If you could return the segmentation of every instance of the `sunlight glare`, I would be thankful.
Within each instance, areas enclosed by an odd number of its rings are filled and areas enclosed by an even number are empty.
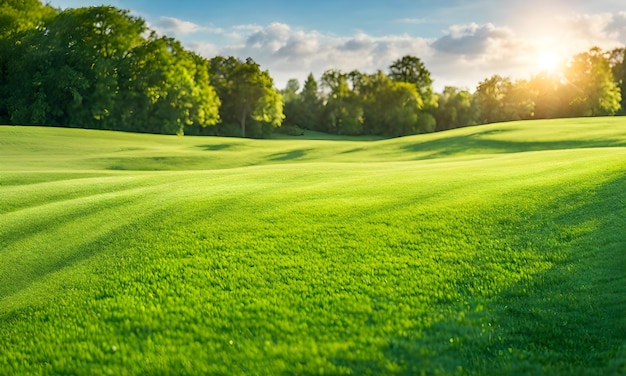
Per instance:
[[[560,62],[559,57],[555,53],[551,52],[544,52],[543,54],[539,55],[538,59],[536,63],[540,71],[547,72],[554,72],[558,66]]]

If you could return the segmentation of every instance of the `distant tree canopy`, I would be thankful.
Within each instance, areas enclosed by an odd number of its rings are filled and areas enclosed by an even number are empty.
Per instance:
[[[368,73],[330,69],[323,73],[318,82],[311,73],[302,85],[295,79],[290,80],[284,90],[276,90],[272,77],[253,60],[218,56],[208,60],[184,48],[176,39],[155,35],[143,20],[115,7],[105,6],[58,10],[35,0],[0,0],[0,123],[50,125],[172,134],[194,134],[265,137],[284,124],[286,129],[300,135],[301,128],[345,135],[376,135],[393,137],[509,120],[626,114],[626,98],[621,95],[626,89],[626,55],[624,47],[607,52],[594,48],[573,57],[560,75],[543,73],[526,80],[514,80],[496,75],[481,81],[474,92],[447,86],[442,93],[434,93],[430,72],[418,57],[408,55],[394,61],[385,72]]]
[[[418,57],[406,56],[393,62],[387,75],[380,71],[372,75],[354,71],[347,73],[336,70],[328,70],[321,76],[321,90],[317,90],[317,84],[312,75],[308,76],[304,89],[298,93],[299,83],[293,79],[284,91],[286,123],[308,129],[351,135],[363,134],[389,136],[397,136],[451,129],[465,126],[503,121],[565,117],[614,115],[625,111],[621,90],[626,87],[626,55],[623,48],[604,53],[596,47],[589,51],[574,56],[566,67],[562,75],[550,75],[542,73],[527,80],[513,81],[509,78],[495,75],[480,82],[474,93],[454,87],[445,87],[442,93],[434,93],[429,72]]]
[[[328,70],[322,75],[319,87],[312,74],[305,81],[302,91],[298,93],[299,85],[297,81],[291,80],[286,89],[282,91],[285,102],[285,123],[289,125],[298,125],[302,128],[345,135],[363,135],[400,136],[434,131],[436,127],[435,111],[438,105],[437,98],[433,91],[430,73],[417,57],[406,56],[391,65],[389,75],[379,71],[373,74],[366,74],[358,71],[344,72],[334,69]]]
[[[205,127],[217,123],[220,101],[208,80],[208,61],[182,48],[180,43],[170,38],[158,37],[153,33],[145,37],[148,30],[143,20],[129,15],[129,12],[106,6],[70,9],[60,12],[52,10],[38,2],[30,1],[27,12],[36,16],[22,24],[23,17],[2,17],[12,32],[2,42],[4,48],[0,63],[2,74],[0,85],[4,100],[0,105],[0,116],[6,121],[16,124],[44,124],[91,128],[127,130],[158,133],[181,134],[186,125]],[[26,12],[21,6],[23,2],[12,0],[2,11],[7,13]]]

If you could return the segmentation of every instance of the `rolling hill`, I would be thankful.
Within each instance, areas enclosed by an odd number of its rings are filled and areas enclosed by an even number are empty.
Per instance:
[[[590,118],[493,124],[425,135],[383,140],[296,138],[265,140],[207,137],[182,137],[61,128],[0,126],[0,374],[562,374],[617,375],[626,373],[626,123],[622,118]]]

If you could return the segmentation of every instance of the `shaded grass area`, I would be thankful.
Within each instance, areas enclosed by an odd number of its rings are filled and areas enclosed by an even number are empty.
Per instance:
[[[550,150],[561,150],[606,147],[619,147],[626,146],[626,142],[618,139],[584,139],[566,140],[523,140],[517,141],[506,138],[507,129],[481,131],[454,137],[447,137],[424,142],[404,145],[403,149],[409,152],[419,153],[418,159],[441,158],[462,154],[481,153],[495,153],[495,154]],[[495,135],[499,137],[490,137]]]
[[[580,193],[558,203],[558,207],[573,207],[574,209],[557,217],[552,225],[541,231],[568,254],[565,260],[527,283],[510,289],[503,294],[498,305],[503,320],[500,326],[509,353],[505,369],[520,373],[547,373],[562,372],[574,374],[626,374],[626,368],[626,294],[622,291],[626,281],[626,238],[623,234],[626,224],[626,178],[621,172],[616,178],[603,184],[594,190]],[[520,235],[521,241],[530,241],[528,234]],[[571,363],[585,365],[579,369]]]
[[[549,267],[542,271],[520,280],[487,301],[474,290],[489,276],[475,270],[461,286],[465,315],[451,312],[455,320],[438,323],[433,327],[437,333],[443,333],[450,337],[450,347],[446,352],[450,363],[444,373],[563,375],[621,375],[626,373],[626,296],[622,290],[626,280],[626,239],[623,234],[626,223],[626,178],[619,176],[592,190],[570,195],[557,196],[553,201],[543,201],[546,205],[542,210],[527,212],[528,208],[510,207],[515,213],[525,212],[530,216],[523,221],[501,218],[498,222],[505,225],[497,229],[493,235],[501,240],[507,252],[540,254]],[[401,338],[395,348],[395,354],[417,374],[423,369],[419,343]],[[527,265],[528,260],[512,258],[498,262],[501,269],[514,268],[521,272]],[[458,364],[456,371],[451,364]],[[481,264],[477,259],[474,267]]]

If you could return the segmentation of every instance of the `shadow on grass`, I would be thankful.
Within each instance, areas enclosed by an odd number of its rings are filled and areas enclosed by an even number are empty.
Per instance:
[[[449,308],[441,314],[448,319],[433,324],[423,332],[419,341],[409,337],[390,338],[384,356],[401,367],[399,374],[424,374],[569,375],[626,375],[626,235],[626,177],[621,177],[601,186],[597,190],[559,198],[554,204],[558,207],[566,201],[589,202],[589,194],[595,197],[591,203],[557,214],[549,226],[524,225],[522,218],[500,235],[510,242],[510,253],[534,243],[533,253],[552,264],[550,268],[512,285],[504,291],[494,296],[481,296],[462,291],[465,302],[451,302]],[[342,358],[337,364],[348,364]]]
[[[173,156],[156,156],[154,157],[136,157],[103,159],[103,161],[108,164],[107,169],[117,171],[160,171],[183,170],[198,169],[210,166],[212,161],[207,157],[195,157]]]
[[[205,145],[198,145],[197,148],[200,148],[209,151],[219,151],[224,150],[230,148],[234,146],[233,144],[209,144]]]
[[[284,152],[273,154],[269,156],[269,160],[274,161],[287,161],[296,159],[304,157],[309,150],[307,149],[300,149],[298,150],[293,150],[288,152]]]
[[[626,242],[626,177],[621,177],[599,187],[595,192],[585,192],[586,197],[592,196],[596,198],[593,202],[558,217],[552,234],[566,251],[568,256],[564,261],[555,263],[552,268],[528,281],[511,287],[497,298],[494,305],[497,314],[497,327],[500,339],[494,343],[492,356],[502,353],[509,354],[503,365],[504,371],[520,373],[595,374],[601,375],[626,374],[626,359],[615,359],[626,347]],[[531,240],[534,234],[524,234],[521,241]]]
[[[461,136],[451,137],[424,142],[409,144],[402,147],[403,151],[412,152],[430,153],[420,159],[429,159],[438,158],[474,152],[478,150],[485,153],[510,153],[532,151],[557,150],[586,148],[626,146],[624,140],[602,139],[589,140],[583,141],[579,140],[563,141],[509,141],[490,139],[485,137],[498,133],[509,132],[506,130],[489,130]]]
[[[330,141],[377,141],[382,140],[389,139],[389,137],[370,135],[353,136],[333,134],[329,133],[320,132],[316,131],[304,130],[304,132],[302,135],[294,136],[282,134],[274,133],[271,138],[279,140],[307,140]]]

